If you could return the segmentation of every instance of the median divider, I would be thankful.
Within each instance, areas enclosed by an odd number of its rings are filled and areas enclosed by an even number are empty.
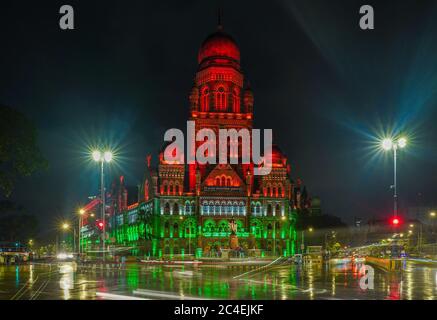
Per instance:
[[[387,271],[393,272],[396,271],[401,271],[403,266],[403,260],[401,259],[378,258],[374,257],[366,257],[366,263],[379,267]]]

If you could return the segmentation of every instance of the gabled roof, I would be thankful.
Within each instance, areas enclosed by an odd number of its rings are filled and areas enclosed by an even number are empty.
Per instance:
[[[215,181],[216,176],[220,176],[224,175],[227,176],[231,176],[235,181],[235,178],[238,182],[239,186],[244,187],[246,185],[242,178],[232,166],[228,164],[218,164],[206,175],[202,182],[202,187],[205,186],[210,179],[214,179]]]

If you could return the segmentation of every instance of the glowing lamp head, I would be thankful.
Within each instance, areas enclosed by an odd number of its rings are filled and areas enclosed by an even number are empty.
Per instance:
[[[387,150],[391,150],[393,146],[393,142],[392,140],[387,138],[383,140],[381,145],[383,149],[389,151]]]
[[[430,216],[433,217],[437,216],[436,215],[436,212],[432,211],[434,212],[430,212]]]
[[[110,162],[112,160],[113,156],[112,152],[108,151],[107,150],[104,154],[104,159],[106,162]]]
[[[95,162],[96,161],[101,161],[102,157],[101,152],[97,150],[96,150],[92,152],[92,156]]]
[[[403,137],[399,139],[398,142],[398,146],[401,148],[405,148],[407,144],[407,139]]]
[[[82,215],[86,212],[85,211],[84,209],[80,209],[79,212],[80,215]]]
[[[69,228],[69,224],[67,223],[63,223],[62,225],[62,229],[65,230],[67,230]]]

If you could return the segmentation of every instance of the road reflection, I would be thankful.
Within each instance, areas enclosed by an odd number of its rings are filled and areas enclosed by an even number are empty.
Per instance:
[[[373,291],[360,288],[360,279],[364,276],[362,264],[345,263],[302,266],[292,265],[282,265],[260,270],[247,267],[200,266],[180,267],[156,265],[148,266],[141,264],[128,264],[122,269],[115,267],[87,269],[71,264],[63,264],[50,268],[46,265],[0,266],[0,299],[7,299],[86,299],[97,299],[96,292],[103,292],[109,294],[132,295],[136,292],[148,292],[147,298],[181,297],[185,299],[197,297],[213,299],[382,299],[398,300],[403,299],[418,299],[433,300],[437,299],[437,266],[408,262],[402,272],[393,273],[385,272],[375,268]],[[160,292],[161,297],[153,297],[153,292]]]

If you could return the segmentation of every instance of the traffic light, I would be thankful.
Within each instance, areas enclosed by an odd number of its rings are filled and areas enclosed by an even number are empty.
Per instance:
[[[96,220],[96,224],[99,229],[102,230],[103,230],[104,224],[102,221],[98,220]]]
[[[390,222],[392,226],[396,227],[400,225],[401,223],[401,222],[400,218],[396,217],[392,217]]]

